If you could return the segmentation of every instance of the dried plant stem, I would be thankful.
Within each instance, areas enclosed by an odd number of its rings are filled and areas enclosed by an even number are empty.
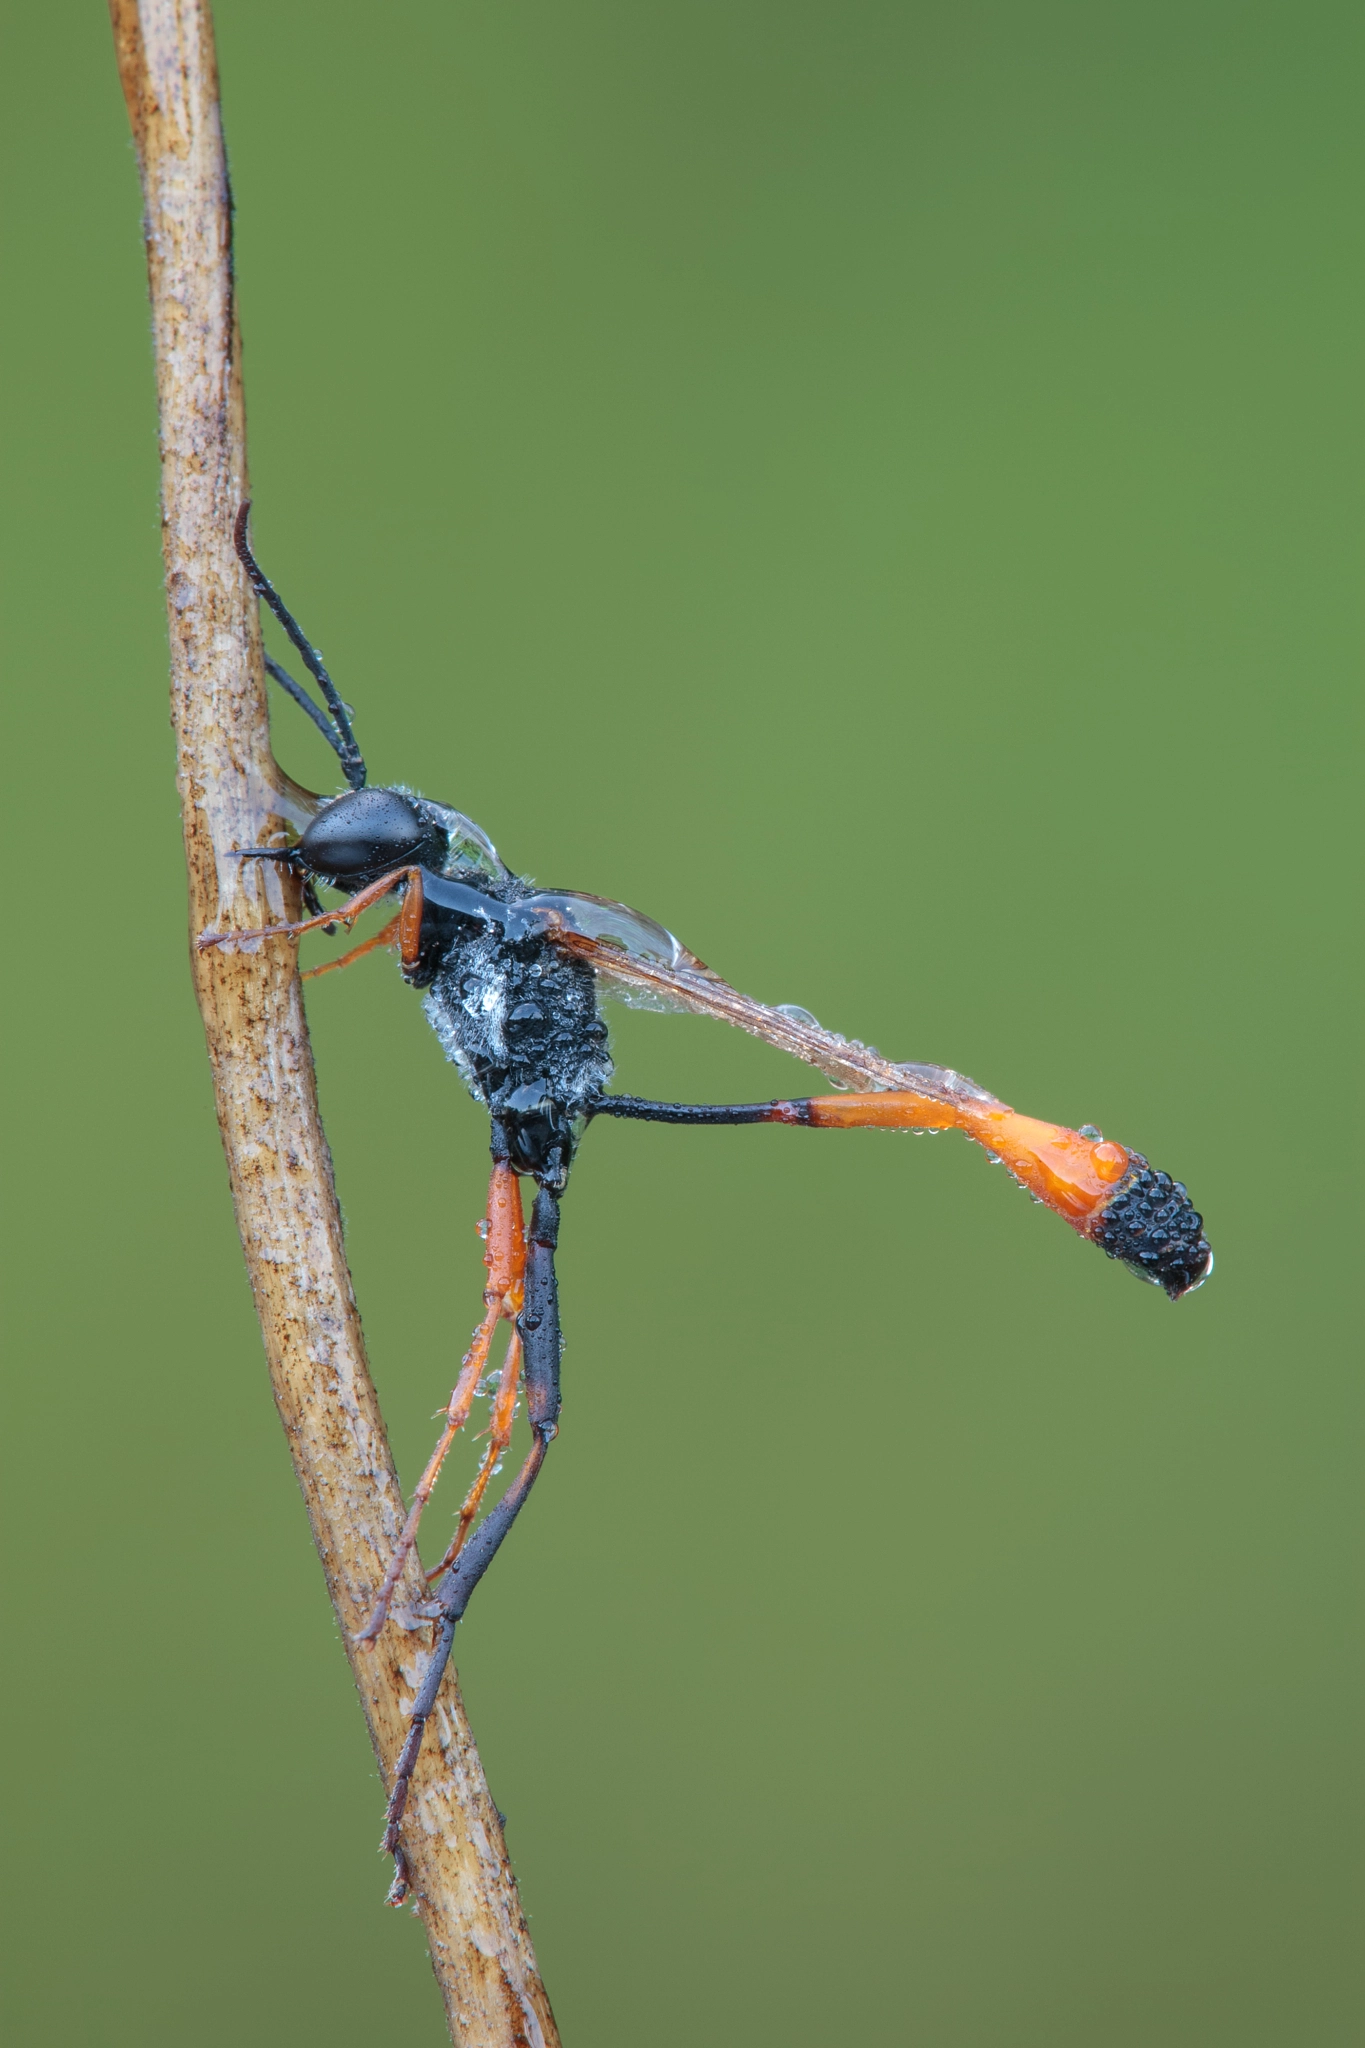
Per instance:
[[[172,702],[188,872],[190,928],[251,928],[298,911],[273,868],[227,859],[230,849],[262,843],[292,815],[291,787],[271,756],[256,605],[232,546],[233,515],[247,494],[243,403],[233,301],[230,209],[208,0],[110,0],[116,46],[142,172],[159,399],[164,550],[172,668]],[[403,1503],[364,1353],[323,1134],[293,948],[273,943],[252,953],[191,951],[236,1211],[278,1407],[386,1785],[405,1735],[405,1717],[426,1659],[427,1634],[390,1625],[374,1645],[354,1643],[404,1524]],[[409,1801],[404,1840],[453,2039],[465,2048],[557,2048],[558,2037],[521,1911],[495,1810],[452,1672],[443,1686]],[[278,1843],[262,1843],[262,1882],[273,1890],[308,1881],[310,1847],[282,1817]],[[418,1600],[424,1585],[412,1557],[399,1596]]]

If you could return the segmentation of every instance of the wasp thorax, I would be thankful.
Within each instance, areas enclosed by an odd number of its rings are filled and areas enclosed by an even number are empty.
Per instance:
[[[397,790],[373,788],[340,796],[311,821],[298,843],[298,853],[308,872],[358,886],[404,864],[440,867],[446,853],[446,835]]]

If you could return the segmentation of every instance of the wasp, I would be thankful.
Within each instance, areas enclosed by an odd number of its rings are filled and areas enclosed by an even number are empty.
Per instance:
[[[271,657],[266,669],[315,722],[337,755],[348,789],[323,800],[295,844],[238,849],[239,858],[267,860],[301,878],[306,919],[257,931],[200,934],[199,947],[301,936],[315,929],[349,928],[373,904],[398,903],[380,932],[312,973],[340,970],[379,947],[393,947],[446,1054],[489,1116],[492,1165],[487,1205],[484,1310],[447,1405],[444,1423],[359,1639],[377,1638],[448,1451],[468,1419],[503,1322],[509,1339],[496,1379],[487,1445],[444,1555],[431,1573],[434,1641],[386,1808],[383,1846],[396,1863],[390,1901],[400,1903],[409,1888],[401,1825],[413,1771],[460,1618],[530,1493],[558,1429],[562,1348],[556,1264],[562,1198],[579,1142],[597,1116],[708,1126],[771,1123],[821,1129],[959,1130],[1004,1164],[1020,1184],[1085,1238],[1176,1300],[1204,1282],[1213,1256],[1185,1187],[1091,1125],[1076,1130],[1024,1116],[951,1068],[887,1060],[873,1048],[826,1030],[798,1006],[770,1007],[736,991],[659,924],[623,905],[582,892],[537,889],[504,864],[484,829],[462,813],[401,786],[370,787],[348,709],[315,649],[252,555],[245,504],[236,518],[234,545],[255,592],[273,612],[320,690],[325,709]],[[748,1104],[679,1104],[608,1092],[613,1066],[600,1005],[605,994],[644,1007],[689,1010],[744,1030],[821,1071],[840,1093]],[[518,1473],[480,1522],[482,1499],[512,1438],[513,1417],[524,1394],[532,1444]],[[323,909],[319,887],[345,892],[339,908]],[[527,1225],[522,1181],[535,1188]]]

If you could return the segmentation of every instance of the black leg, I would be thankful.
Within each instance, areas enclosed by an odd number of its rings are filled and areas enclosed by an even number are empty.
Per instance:
[[[401,1823],[427,1720],[434,1706],[457,1626],[474,1591],[529,1494],[557,1430],[560,1407],[560,1332],[555,1263],[560,1208],[555,1195],[542,1185],[537,1192],[528,1239],[523,1312],[518,1319],[524,1354],[524,1379],[534,1442],[518,1476],[477,1529],[436,1588],[435,1601],[440,1616],[429,1664],[413,1708],[409,1731],[395,1769],[393,1787],[386,1813],[382,1849],[395,1857],[395,1871],[388,1902],[401,1905],[408,1890],[407,1864],[401,1845]]]

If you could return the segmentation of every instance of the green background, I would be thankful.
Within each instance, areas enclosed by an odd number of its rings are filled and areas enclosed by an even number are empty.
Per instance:
[[[1356,1001],[1345,900],[1357,796],[1361,63],[1358,9],[1323,4],[542,0],[219,0],[260,552],[354,701],[372,770],[469,810],[521,870],[647,909],[742,987],[909,1057],[951,1062],[1035,1115],[1097,1123],[1189,1181],[1219,1253],[1214,1284],[1175,1309],[1078,1241],[957,1140],[599,1126],[585,1145],[564,1214],[565,1426],[539,1493],[460,1631],[459,1665],[551,1992],[570,2048],[886,2041],[936,2048],[1326,2048],[1363,2038]],[[235,1240],[188,972],[161,611],[152,374],[134,163],[101,8],[4,7],[6,764],[10,1336],[5,1386],[6,2028],[24,2044],[438,2043],[443,2025],[418,1923],[383,1910],[379,1787],[273,1410]],[[359,1294],[402,1473],[414,1479],[477,1307],[485,1129],[383,956],[309,995]],[[718,1026],[617,1012],[618,1086],[703,1100],[801,1089],[797,1068]],[[321,742],[277,702],[280,754],[302,780],[335,786]]]

